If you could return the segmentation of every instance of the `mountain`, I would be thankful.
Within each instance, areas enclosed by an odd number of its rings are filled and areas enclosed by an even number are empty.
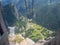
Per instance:
[[[34,4],[37,5],[35,4],[45,5],[49,3],[56,3],[60,2],[60,0],[34,0]],[[2,4],[5,5],[6,5],[12,2],[16,5],[21,5],[19,4],[24,3],[25,0],[1,0]],[[26,0],[29,2],[27,3],[31,3],[33,1],[31,0]]]
[[[16,12],[14,7],[11,3],[7,5],[2,8],[3,10],[2,9],[3,15],[4,20],[6,24],[6,25],[10,26],[14,26],[13,25],[16,19],[15,14]]]
[[[60,0],[34,0],[34,7],[36,7],[41,6],[39,7],[47,5],[50,3],[50,4],[54,4],[60,2]],[[13,1],[14,3],[17,7],[19,10],[19,6],[22,6],[20,5],[24,6],[25,4],[24,5],[25,1],[24,3],[25,0],[20,0],[16,1]],[[32,4],[32,0],[27,0],[27,4],[30,5],[29,8]]]
[[[12,0],[1,0],[3,6],[4,6],[12,2]]]
[[[26,12],[25,3],[24,1],[26,0],[2,0],[2,5],[4,6],[12,2],[22,14],[25,12]],[[60,2],[60,0],[34,0],[34,9],[43,7],[44,6],[50,4],[50,5],[55,4]],[[28,8],[31,9],[32,5],[32,0],[27,0]]]
[[[33,4],[34,12],[36,12],[36,10],[38,10],[43,7],[49,5],[54,5],[60,2],[60,0],[34,0],[34,6]],[[18,11],[24,15],[26,12],[27,14],[26,10],[25,3],[24,1],[26,0],[19,0],[17,1],[13,1],[13,4],[17,7]],[[28,0],[27,2],[28,8],[29,11],[27,12],[31,12],[32,8],[32,0]],[[37,8],[38,8],[39,9],[37,9]]]
[[[49,3],[48,0],[34,0],[34,11],[35,17],[33,19],[34,22],[38,24],[51,30],[57,30],[60,26],[59,27],[60,23],[60,12],[59,14],[60,11],[60,7],[59,9],[60,5],[59,0],[51,0],[53,1],[49,0],[51,1],[50,5],[47,4]],[[7,21],[7,23],[10,23],[7,25],[12,25],[13,22],[14,24],[14,19],[16,19],[16,18],[13,13],[16,11],[11,12],[13,11],[11,10],[15,10],[14,6],[11,5],[11,3],[9,4],[3,7],[5,8],[3,9],[5,13],[3,13],[5,18]],[[24,14],[27,13],[25,7],[25,5],[24,0],[18,0],[17,2],[15,1],[16,2],[12,1],[15,3],[13,3],[17,8],[20,13],[24,16],[25,16],[25,15],[30,18],[31,17],[33,17],[32,13],[30,12],[31,11],[31,8],[29,9],[30,11],[27,12],[30,13],[28,15]],[[31,4],[31,2],[33,0],[30,0],[30,3],[29,1],[26,3]],[[33,5],[29,5],[31,6]],[[10,19],[8,19],[9,17]],[[41,3],[40,4],[40,2],[41,2]],[[11,7],[12,7],[12,8],[11,9]],[[7,12],[8,12],[8,13],[7,14]],[[8,16],[5,16],[6,15]],[[12,18],[10,18],[10,17],[11,17]],[[10,21],[9,22],[9,20],[10,20]],[[12,22],[12,23],[11,24],[11,22]]]
[[[54,5],[47,5],[41,8],[37,9],[36,13],[36,17],[32,20],[35,20],[36,23],[43,26],[44,27],[45,27],[52,30],[57,30],[60,26],[59,27],[60,23],[60,12],[59,14],[60,10],[59,6],[60,8],[60,3],[58,3]]]

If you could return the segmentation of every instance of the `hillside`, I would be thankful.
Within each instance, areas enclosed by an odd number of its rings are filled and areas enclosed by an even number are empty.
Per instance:
[[[28,17],[28,18],[33,18],[33,21],[32,22],[36,23],[46,28],[50,29],[50,30],[57,30],[60,27],[59,25],[60,25],[60,8],[59,7],[60,7],[60,3],[52,4],[52,5],[46,5],[41,7],[40,6],[36,6],[36,7],[34,6],[35,9],[34,9],[34,15],[32,15],[32,13],[30,13],[30,10],[28,15],[25,14],[25,13],[28,13],[26,12],[26,9],[24,9],[23,7],[24,6],[23,3],[21,3],[22,5],[20,5],[20,8],[18,9],[19,10],[19,12],[17,12],[17,10],[15,10],[15,6],[12,6],[12,3],[11,3],[3,7],[3,17],[4,17],[4,19],[7,24],[7,25],[12,25],[14,23],[14,20],[16,20],[16,14],[13,13],[18,13],[19,14],[21,13],[21,15]],[[36,7],[38,7],[37,9]],[[5,15],[7,15],[6,17]],[[35,15],[35,17],[33,17]],[[17,7],[18,7],[19,5]],[[31,10],[31,9],[30,9]],[[8,12],[8,13],[7,12]],[[11,17],[11,18],[10,18]],[[8,18],[9,18],[9,19]],[[7,21],[6,21],[7,20]]]
[[[59,6],[60,8],[60,3],[53,5],[48,5],[38,9],[37,10],[35,14],[36,14],[36,17],[32,20],[35,20],[36,23],[41,25],[49,29],[56,30],[59,28],[60,22],[60,12],[59,14],[60,10]]]

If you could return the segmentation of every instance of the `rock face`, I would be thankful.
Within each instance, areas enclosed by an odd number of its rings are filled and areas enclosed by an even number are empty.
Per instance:
[[[35,45],[35,42],[28,38],[25,39],[22,35],[19,34],[19,37],[23,39],[22,41],[18,43],[16,40],[15,36],[17,35],[10,37],[10,45]]]
[[[28,38],[26,38],[26,41],[28,45],[34,45],[36,43],[34,41]]]
[[[23,40],[20,44],[21,45],[28,45],[26,41],[27,40]]]
[[[28,38],[27,38],[21,42],[21,45],[35,45],[35,42]]]

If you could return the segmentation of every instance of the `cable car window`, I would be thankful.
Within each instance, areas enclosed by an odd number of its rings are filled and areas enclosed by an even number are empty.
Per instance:
[[[7,0],[5,1],[1,1],[2,3],[2,9],[3,15],[2,15],[7,28],[9,32],[9,36],[14,37],[12,36],[17,36],[19,39],[20,34],[25,40],[33,40],[30,42],[34,42],[34,44],[37,43],[35,44],[40,43],[45,43],[46,41],[46,45],[49,41],[53,41],[51,40],[55,41],[57,40],[54,40],[56,37],[58,30],[60,27],[60,0]],[[16,42],[20,42],[20,40],[18,41],[17,39]],[[50,42],[49,44],[51,44]]]

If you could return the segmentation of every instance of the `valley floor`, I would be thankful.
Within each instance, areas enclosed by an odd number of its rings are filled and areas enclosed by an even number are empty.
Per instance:
[[[17,39],[17,40],[15,40],[16,39],[16,37],[15,37],[16,35],[13,36],[9,36],[9,43],[10,45],[44,45],[46,43],[46,45],[48,44],[48,42],[52,40],[52,38],[50,38],[46,40],[40,40],[35,43],[35,42],[28,38],[25,39],[24,37],[21,36],[20,34],[16,36],[22,37],[23,40],[19,42],[18,42],[19,40]],[[18,37],[17,38],[18,38]]]

